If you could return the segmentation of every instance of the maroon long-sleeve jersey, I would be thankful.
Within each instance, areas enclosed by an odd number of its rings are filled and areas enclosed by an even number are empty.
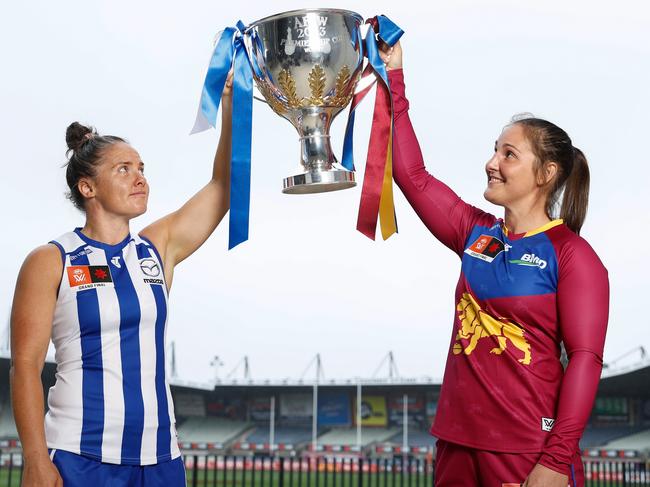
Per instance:
[[[436,417],[431,430],[433,435],[448,441],[474,448],[501,452],[542,453],[539,463],[566,474],[589,416],[596,392],[602,366],[602,355],[608,318],[609,289],[607,271],[589,244],[558,219],[527,234],[509,235],[503,221],[462,201],[453,191],[426,171],[421,151],[409,118],[402,70],[391,70],[389,76],[395,112],[393,168],[395,181],[421,219],[434,236],[461,257],[461,272],[455,292],[455,319]],[[569,362],[565,372],[560,361],[561,341],[566,348]]]

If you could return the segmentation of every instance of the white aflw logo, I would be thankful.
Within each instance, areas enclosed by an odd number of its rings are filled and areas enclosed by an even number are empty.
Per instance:
[[[111,262],[115,267],[120,268],[121,268],[120,260],[120,256],[114,256],[111,260]]]

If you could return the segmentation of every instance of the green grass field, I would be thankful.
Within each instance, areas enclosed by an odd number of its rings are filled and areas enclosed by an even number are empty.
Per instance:
[[[256,471],[253,476],[251,471],[245,472],[228,470],[225,474],[223,470],[213,471],[198,471],[195,480],[192,470],[187,470],[187,487],[198,487],[359,487],[423,487],[433,487],[433,479],[431,475],[417,474],[403,476],[399,473],[385,475],[384,472],[376,473],[364,473],[360,485],[357,473],[319,473],[303,474],[285,472],[281,480],[279,472],[264,472]],[[0,487],[20,487],[20,468],[14,467],[10,474],[8,467],[0,467]],[[594,487],[650,486],[650,479],[643,483],[630,482],[626,483],[610,481],[586,481],[585,487]]]

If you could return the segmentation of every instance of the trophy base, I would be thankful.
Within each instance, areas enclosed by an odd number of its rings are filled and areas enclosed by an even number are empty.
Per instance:
[[[317,171],[304,173],[285,178],[283,182],[284,186],[282,192],[286,194],[306,194],[328,192],[346,189],[356,186],[354,172],[345,170],[334,169],[326,171]]]

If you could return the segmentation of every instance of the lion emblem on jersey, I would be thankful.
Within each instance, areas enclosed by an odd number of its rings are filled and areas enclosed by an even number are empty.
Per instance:
[[[481,309],[473,296],[468,293],[464,293],[457,306],[458,316],[461,326],[456,336],[456,341],[453,346],[453,352],[456,356],[462,352],[466,355],[470,355],[476,347],[480,339],[492,337],[497,342],[497,346],[489,352],[500,356],[506,349],[508,342],[524,353],[524,357],[518,360],[522,364],[529,365],[531,361],[531,348],[524,336],[524,331],[522,327],[504,318],[497,319]],[[469,344],[464,346],[462,340],[469,340]]]

